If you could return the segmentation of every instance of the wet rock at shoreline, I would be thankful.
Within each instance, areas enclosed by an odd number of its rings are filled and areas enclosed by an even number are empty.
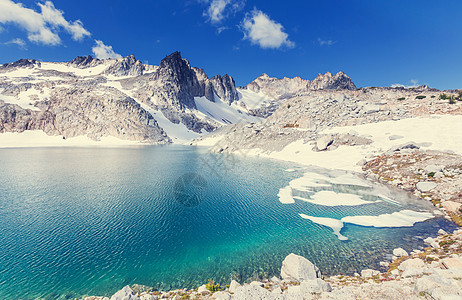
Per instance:
[[[307,259],[301,256],[291,253],[284,260],[282,264],[281,273],[281,278],[284,280],[292,280],[300,282],[304,280],[310,280],[322,277],[320,270],[312,263]]]

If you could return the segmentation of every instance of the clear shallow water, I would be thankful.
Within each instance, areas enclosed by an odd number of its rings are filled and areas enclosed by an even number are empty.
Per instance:
[[[61,298],[85,295],[110,295],[126,284],[138,283],[165,289],[184,287],[193,288],[207,282],[207,278],[214,278],[223,285],[228,284],[231,278],[243,281],[251,278],[278,275],[283,258],[292,252],[305,256],[319,266],[324,274],[345,273],[351,274],[366,267],[372,267],[394,248],[401,246],[407,250],[423,246],[420,238],[435,234],[439,228],[450,230],[455,226],[442,218],[435,218],[407,228],[376,228],[345,224],[341,234],[349,237],[348,241],[340,241],[329,228],[301,218],[300,213],[339,219],[348,215],[376,215],[397,211],[394,205],[384,202],[376,204],[352,207],[329,207],[316,205],[301,201],[289,205],[280,203],[277,195],[280,188],[304,174],[300,172],[284,172],[294,164],[261,159],[217,155],[189,147],[168,146],[118,149],[91,148],[0,149],[0,299],[33,299],[38,297]],[[205,181],[206,189],[199,183],[199,206],[184,207],[183,190],[177,191],[186,182],[177,180],[186,173],[199,174]],[[421,209],[430,207],[423,203],[407,202],[406,195],[397,193],[404,202],[401,208]]]

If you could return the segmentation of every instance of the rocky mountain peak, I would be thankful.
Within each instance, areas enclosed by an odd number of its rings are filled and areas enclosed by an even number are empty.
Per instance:
[[[310,90],[336,89],[356,90],[356,87],[352,81],[351,78],[341,71],[334,75],[329,72],[325,73],[324,75],[320,74],[312,81],[308,85]]]
[[[173,72],[178,74],[184,71],[189,71],[192,69],[188,60],[181,57],[181,53],[177,51],[167,56],[163,59],[161,60],[159,68],[164,69],[169,69]]]
[[[34,59],[20,59],[12,63],[7,63],[1,66],[0,67],[2,69],[21,68],[34,68],[35,66],[40,67],[41,67],[41,63],[38,61]]]
[[[86,56],[78,56],[68,63],[71,65],[71,66],[79,68],[86,68],[95,66],[101,63],[101,60],[94,58],[90,55]]]
[[[107,74],[117,76],[137,76],[142,75],[145,69],[144,65],[140,61],[136,59],[134,55],[132,55],[117,59],[113,64],[108,67],[104,73]]]

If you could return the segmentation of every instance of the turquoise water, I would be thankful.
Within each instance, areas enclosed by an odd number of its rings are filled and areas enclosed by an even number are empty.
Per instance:
[[[342,231],[350,240],[339,241],[330,228],[300,218],[299,213],[338,218],[347,215],[367,214],[372,215],[396,211],[396,207],[388,203],[355,207],[323,207],[300,201],[290,205],[280,204],[277,194],[289,181],[302,175],[301,171],[289,173],[284,171],[296,165],[271,160],[220,155],[189,147],[171,146],[115,149],[105,148],[72,148],[0,149],[0,299],[31,299],[42,297],[63,299],[85,295],[110,295],[127,284],[139,283],[165,290],[182,287],[195,288],[211,278],[225,286],[233,278],[242,281],[279,274],[281,263],[285,256],[292,252],[305,256],[319,266],[324,274],[344,273],[351,274],[367,267],[377,267],[377,261],[400,245],[407,250],[423,246],[420,238],[435,234],[439,228],[452,229],[454,225],[442,218],[435,218],[408,228],[373,228],[346,224]],[[409,208],[430,208],[427,206],[409,202]]]

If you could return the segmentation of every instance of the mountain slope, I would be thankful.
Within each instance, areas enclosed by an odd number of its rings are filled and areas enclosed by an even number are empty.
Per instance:
[[[0,132],[23,132],[27,130],[40,130],[51,136],[61,136],[66,139],[82,135],[94,140],[98,140],[106,136],[112,136],[120,139],[152,143],[182,142],[196,137],[205,132],[210,132],[225,124],[244,121],[258,121],[256,117],[250,116],[243,103],[241,103],[232,76],[226,75],[209,78],[202,69],[191,67],[188,61],[182,58],[179,52],[175,52],[162,60],[159,66],[144,65],[132,55],[118,59],[99,60],[90,56],[74,58],[71,62],[57,63],[24,59],[0,66]]]

